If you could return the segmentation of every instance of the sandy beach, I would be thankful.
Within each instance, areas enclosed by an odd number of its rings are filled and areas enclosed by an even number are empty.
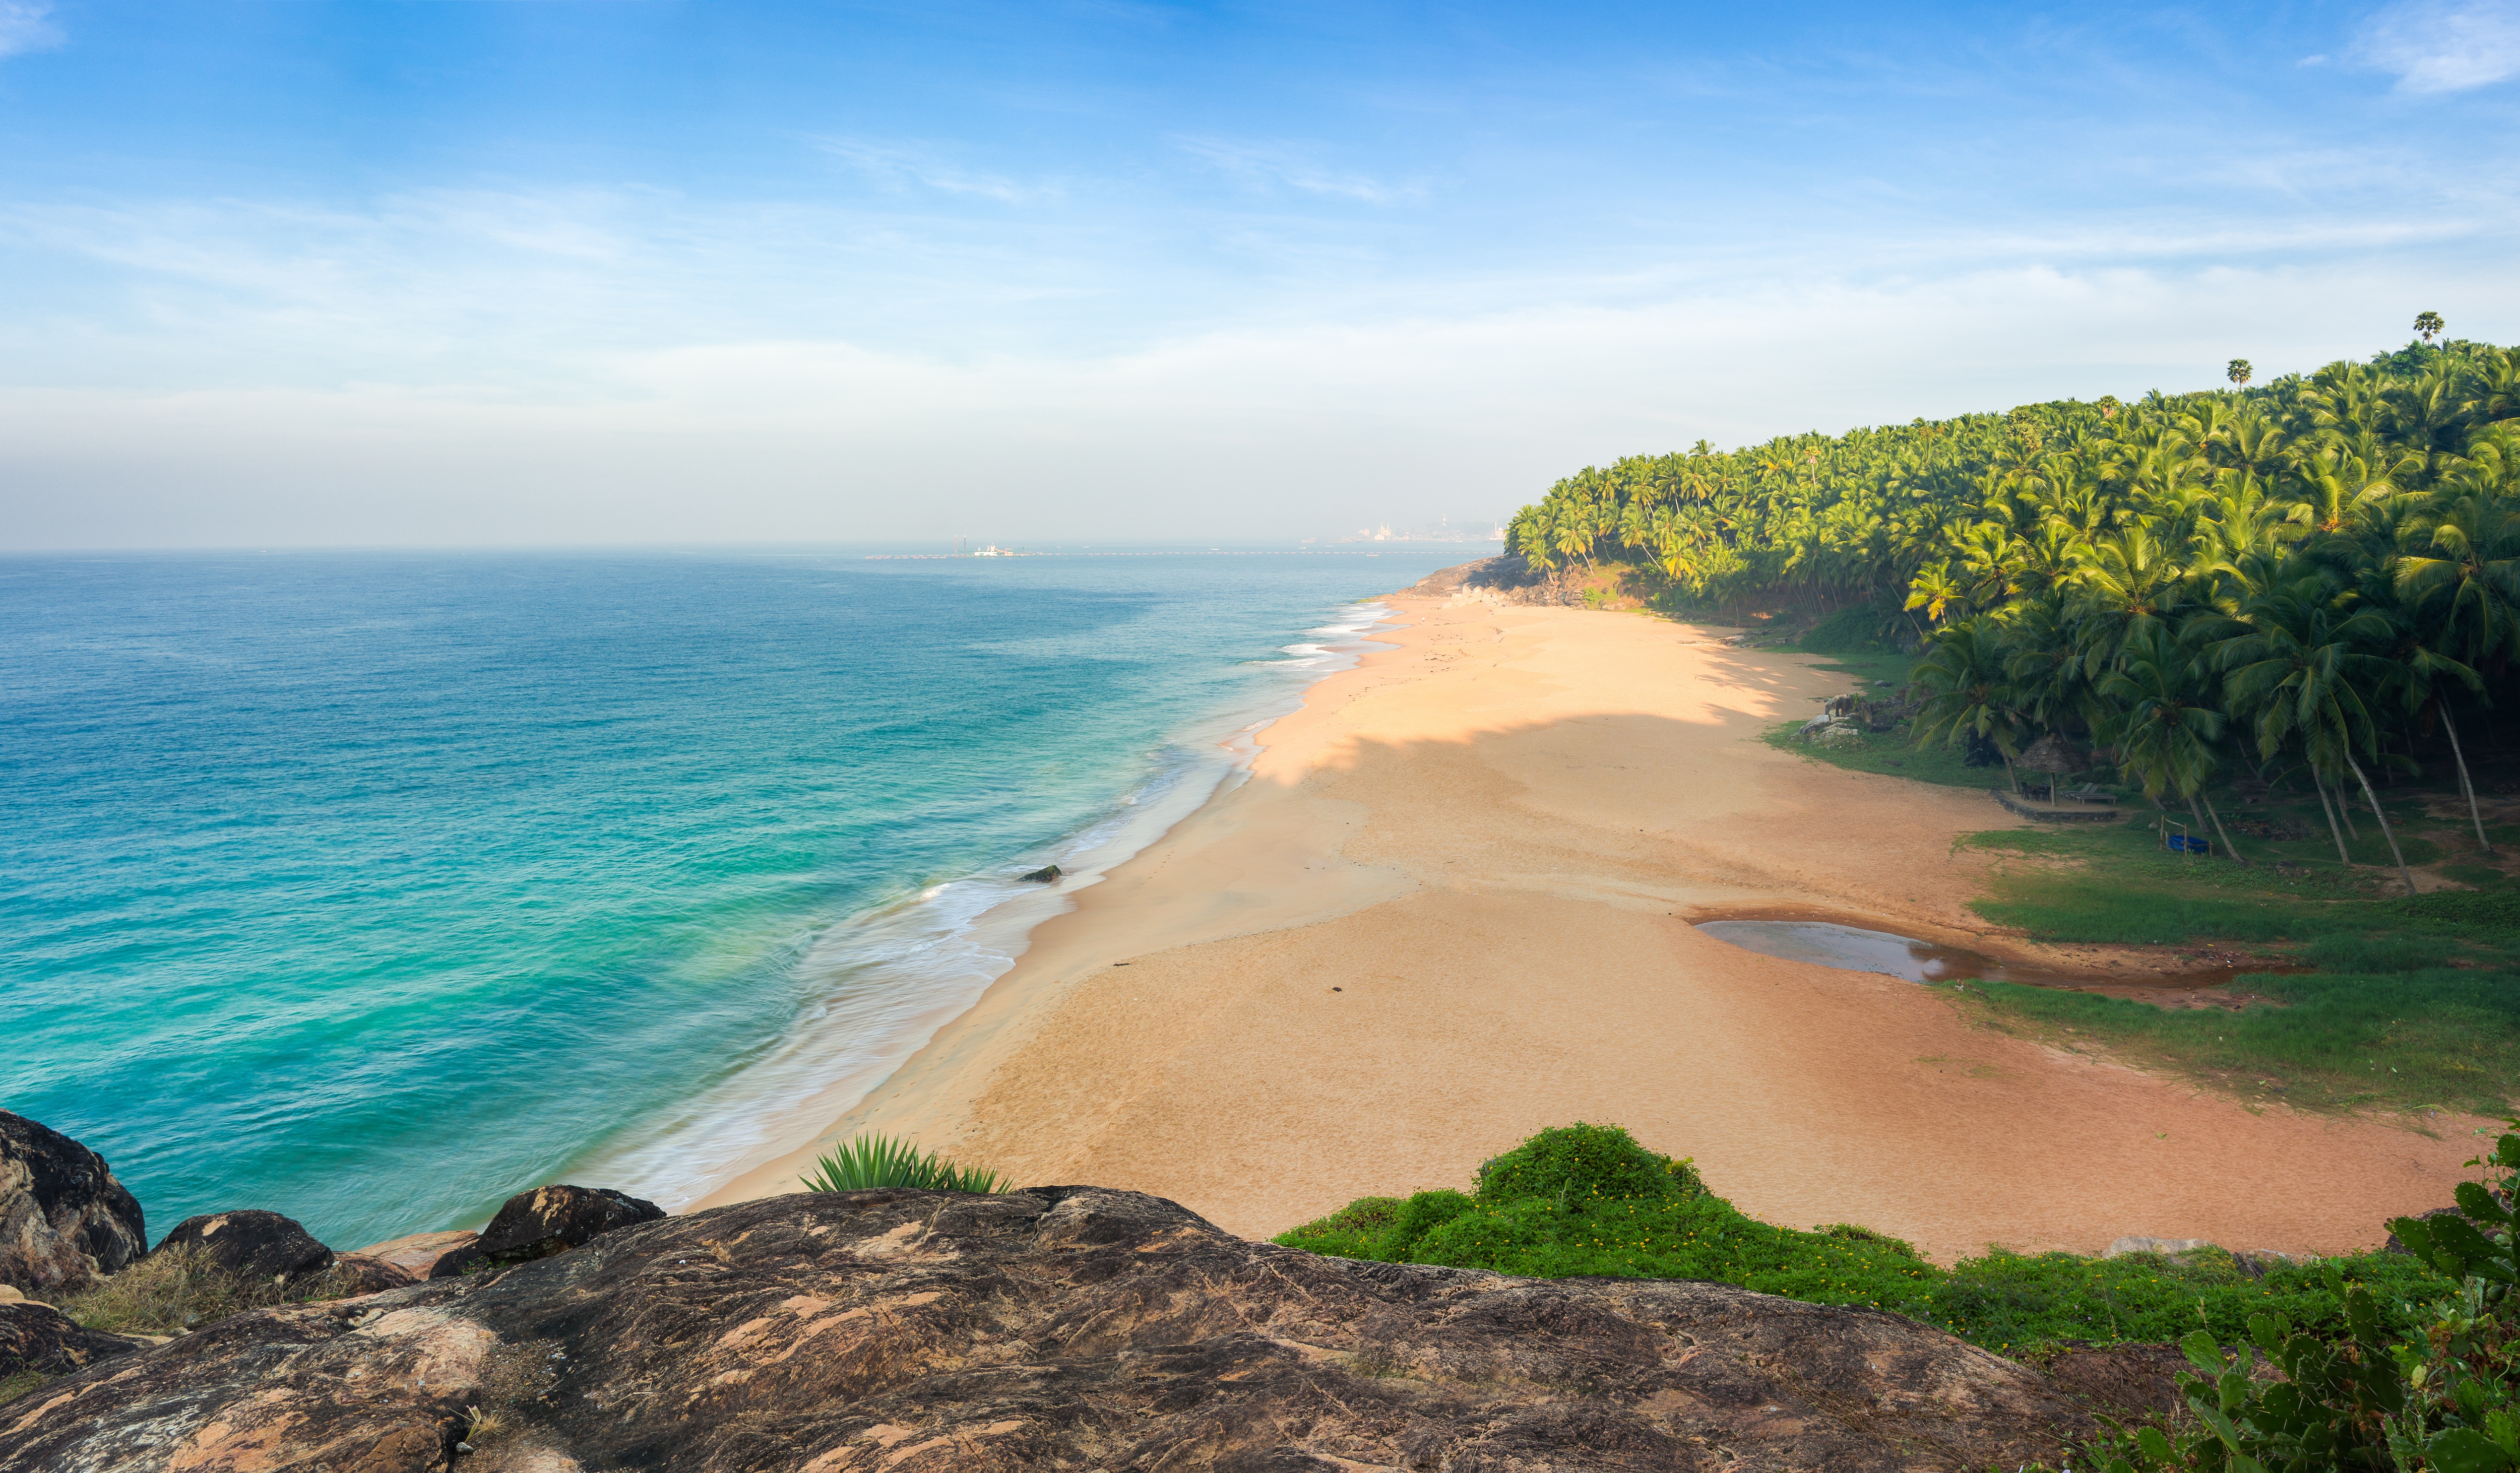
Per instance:
[[[2014,952],[1969,910],[1989,860],[1952,845],[1956,834],[2016,824],[1984,794],[1841,771],[1769,748],[1758,733],[1844,685],[1808,658],[1720,647],[1712,631],[1635,614],[1397,599],[1390,647],[1313,687],[1300,710],[1271,727],[1247,776],[1037,930],[1016,967],[815,1143],[726,1185],[711,1204],[791,1190],[815,1152],[863,1129],[891,1131],[1029,1183],[1091,1183],[1168,1196],[1239,1234],[1271,1235],[1363,1195],[1469,1184],[1477,1164],[1542,1127],[1580,1119],[1625,1125],[1652,1149],[1694,1158],[1712,1187],[1757,1217],[1796,1227],[1853,1221],[1907,1238],[1943,1263],[1987,1248],[2097,1250],[2123,1234],[2205,1238],[2235,1247],[2328,1253],[2377,1244],[2384,1217],[2443,1205],[2474,1146],[2472,1119],[2342,1120],[2276,1107],[2258,1112],[2182,1083],[1973,1027],[1943,994],[1899,980],[1767,958],[1713,941],[1692,920],[1798,908],[1979,950]]]

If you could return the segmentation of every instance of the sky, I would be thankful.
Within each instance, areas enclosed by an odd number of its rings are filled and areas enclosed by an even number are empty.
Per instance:
[[[2520,0],[2199,6],[1533,4],[764,3],[657,0],[0,0],[0,549],[1294,540],[1501,519],[1564,473],[1621,456],[2082,397],[2211,386],[2235,355],[2265,378],[2403,344],[2417,311],[2439,310],[2459,337],[2520,342]]]

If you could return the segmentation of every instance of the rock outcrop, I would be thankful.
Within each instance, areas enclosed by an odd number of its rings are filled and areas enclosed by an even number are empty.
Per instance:
[[[302,1279],[332,1268],[335,1254],[293,1219],[262,1209],[243,1209],[192,1217],[176,1226],[153,1252],[191,1249],[209,1267],[244,1279],[268,1283]]]
[[[0,1303],[0,1381],[30,1370],[47,1377],[73,1374],[99,1360],[125,1355],[154,1343],[148,1339],[85,1329],[49,1305],[23,1300]],[[7,1422],[7,1413],[0,1410],[0,1424]]]
[[[1563,570],[1536,571],[1521,555],[1508,555],[1475,560],[1433,572],[1401,593],[1406,597],[1444,598],[1458,602],[1478,601],[1499,604],[1583,605],[1581,585]]]
[[[1703,1282],[1534,1279],[1441,1268],[1350,1263],[1236,1238],[1162,1199],[1090,1187],[1046,1187],[993,1197],[889,1190],[786,1196],[615,1228],[574,1252],[353,1300],[256,1311],[52,1384],[0,1408],[0,1473],[94,1473],[137,1467],[576,1472],[639,1467],[846,1473],[1119,1468],[1330,1473],[1332,1469],[1977,1469],[2057,1459],[2063,1439],[2092,1430],[2086,1413],[2030,1368],[1888,1313],[1816,1306]]]
[[[450,1230],[410,1235],[366,1246],[355,1251],[352,1256],[375,1259],[401,1270],[419,1279],[432,1278],[439,1264],[450,1256],[460,1254],[477,1241],[479,1233],[469,1230]]]
[[[99,1154],[71,1138],[16,1114],[0,1110],[0,1281],[36,1295],[81,1289],[142,1256],[148,1250],[143,1209]]]
[[[506,1201],[472,1245],[440,1258],[431,1269],[431,1277],[455,1276],[486,1268],[510,1268],[581,1246],[600,1234],[666,1216],[656,1205],[612,1189],[554,1184],[519,1193]]]

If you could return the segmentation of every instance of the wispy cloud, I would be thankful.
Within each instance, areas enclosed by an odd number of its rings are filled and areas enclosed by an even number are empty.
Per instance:
[[[2455,92],[2501,81],[2520,73],[2520,0],[2403,0],[2374,14],[2365,24],[2355,48],[2358,60],[2398,75],[2400,91],[2420,94]]]
[[[954,163],[930,147],[828,136],[811,139],[815,148],[871,176],[895,186],[916,185],[951,195],[989,199],[1008,203],[1023,203],[1059,194],[1056,184],[1023,184],[1002,175],[971,170]]]
[[[61,45],[65,39],[63,32],[50,20],[54,7],[48,0],[0,0],[0,58]]]
[[[1215,168],[1256,185],[1282,185],[1309,193],[1379,205],[1422,199],[1425,192],[1420,185],[1391,185],[1362,173],[1342,171],[1323,166],[1289,146],[1275,144],[1249,144],[1212,138],[1177,135],[1168,140],[1177,148]]]

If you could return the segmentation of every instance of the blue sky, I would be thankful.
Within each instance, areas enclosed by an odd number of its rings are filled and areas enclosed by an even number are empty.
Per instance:
[[[1332,537],[1361,526],[1500,516],[1573,468],[1627,453],[2213,380],[2235,354],[2270,375],[2403,342],[2416,310],[2439,309],[2462,335],[2520,341],[2520,0],[2183,8],[1585,5],[681,4],[635,0],[376,0],[362,4],[0,0],[0,547]]]

